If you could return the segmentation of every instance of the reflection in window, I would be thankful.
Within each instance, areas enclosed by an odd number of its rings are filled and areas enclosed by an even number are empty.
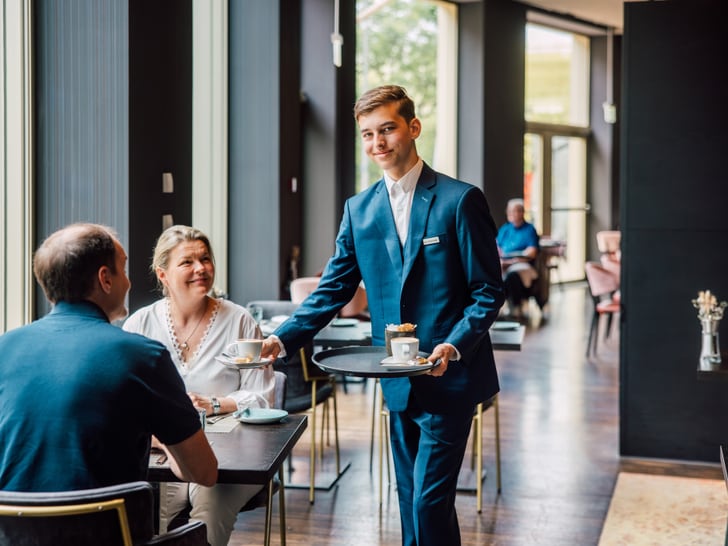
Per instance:
[[[456,105],[453,99],[442,98],[457,96],[442,87],[443,82],[451,81],[455,85],[456,77],[442,72],[449,67],[457,67],[457,60],[443,57],[442,51],[456,51],[456,47],[449,47],[457,40],[456,25],[457,12],[455,6],[447,2],[420,0],[357,0],[356,97],[371,88],[386,84],[396,84],[405,87],[415,102],[417,117],[422,121],[423,131],[417,142],[418,153],[430,166],[446,171],[442,164],[454,163],[454,137],[449,136],[455,130],[447,125],[455,120]],[[378,167],[370,162],[363,152],[357,129],[356,139],[357,191],[364,189],[383,175]],[[452,145],[452,150],[435,150],[441,140]],[[444,139],[438,132],[448,136]]]
[[[528,24],[526,28],[526,97],[525,112],[526,120],[584,127],[588,126],[589,42],[587,37],[534,24]]]

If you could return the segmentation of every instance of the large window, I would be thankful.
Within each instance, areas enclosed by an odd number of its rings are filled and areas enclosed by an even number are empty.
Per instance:
[[[457,25],[456,6],[447,2],[424,0],[357,0],[357,18],[356,89],[357,97],[370,88],[386,84],[396,84],[405,87],[416,104],[416,113],[423,125],[423,131],[417,142],[418,153],[427,163],[448,174],[455,175],[455,123],[457,108],[455,101]],[[360,139],[357,134],[357,190],[363,189],[382,176],[377,166],[370,163],[361,148]]]
[[[540,234],[567,243],[566,260],[560,265],[559,280],[578,280],[584,278],[584,265],[586,250],[586,215],[589,209],[586,199],[586,186],[587,138],[589,131],[589,40],[586,36],[528,23],[526,34],[526,77],[525,110],[527,132],[524,138],[524,196],[528,219],[533,222]]]

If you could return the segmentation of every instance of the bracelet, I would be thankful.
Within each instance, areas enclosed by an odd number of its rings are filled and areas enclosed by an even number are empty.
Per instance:
[[[220,413],[221,405],[219,401],[215,396],[211,397],[211,403],[213,410],[213,415],[217,415]]]

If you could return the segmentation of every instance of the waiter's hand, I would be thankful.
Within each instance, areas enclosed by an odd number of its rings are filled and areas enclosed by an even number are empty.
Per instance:
[[[439,357],[441,360],[440,364],[429,371],[429,374],[436,377],[442,376],[447,370],[449,360],[456,355],[454,347],[449,344],[438,344],[433,350],[432,354],[428,357],[428,361],[435,363]]]
[[[277,358],[281,350],[277,337],[273,336],[268,336],[270,337],[264,339],[261,350],[261,357],[266,358],[270,357],[273,361]]]

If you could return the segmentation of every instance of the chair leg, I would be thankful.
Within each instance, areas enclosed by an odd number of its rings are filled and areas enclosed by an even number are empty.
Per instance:
[[[272,502],[274,493],[273,478],[271,478],[267,485],[268,490],[268,494],[266,502],[265,522],[264,535],[264,546],[270,546],[270,540],[272,520]]]
[[[317,405],[316,394],[316,381],[312,381],[312,408],[311,431],[310,456],[310,483],[309,500],[310,504],[314,504],[314,493],[315,485],[314,481],[316,456],[315,452],[316,440],[316,409]]]
[[[496,457],[497,479],[497,491],[499,495],[501,492],[501,468],[500,445],[500,438],[499,415],[499,398],[497,394],[496,395],[493,403],[494,407],[495,428],[496,448]]]
[[[384,401],[383,394],[380,389],[379,408],[379,440],[378,444],[379,460],[379,504],[382,505],[383,501],[383,473],[384,459],[386,459],[388,484],[391,483],[390,457],[388,440],[389,436],[388,417],[388,411],[384,409]]]
[[[369,469],[371,474],[373,468],[374,439],[375,437],[375,425],[377,409],[377,394],[379,382],[379,378],[375,378],[373,390],[372,405],[371,423],[370,440],[370,462]]]
[[[607,313],[607,321],[605,333],[604,338],[605,340],[609,338],[611,333],[612,325],[612,320],[613,314],[611,313]]]
[[[482,512],[482,481],[483,463],[482,444],[483,440],[482,435],[482,422],[483,404],[479,403],[476,407],[476,412],[473,418],[474,434],[474,446],[476,454],[476,506],[478,514]]]
[[[285,499],[284,473],[282,464],[278,472],[280,484],[279,495],[279,516],[280,534],[281,546],[286,546],[286,522]]]
[[[332,386],[333,388],[332,395],[331,397],[333,401],[334,430],[335,442],[336,471],[337,477],[340,473],[340,448],[338,432],[337,402],[336,391],[336,386],[335,381]]]
[[[587,345],[586,356],[589,357],[592,350],[592,343],[594,336],[596,330],[598,330],[598,321],[599,315],[597,311],[595,310],[592,321],[589,333],[588,341]],[[596,355],[596,340],[594,340],[594,346],[593,351]]]

